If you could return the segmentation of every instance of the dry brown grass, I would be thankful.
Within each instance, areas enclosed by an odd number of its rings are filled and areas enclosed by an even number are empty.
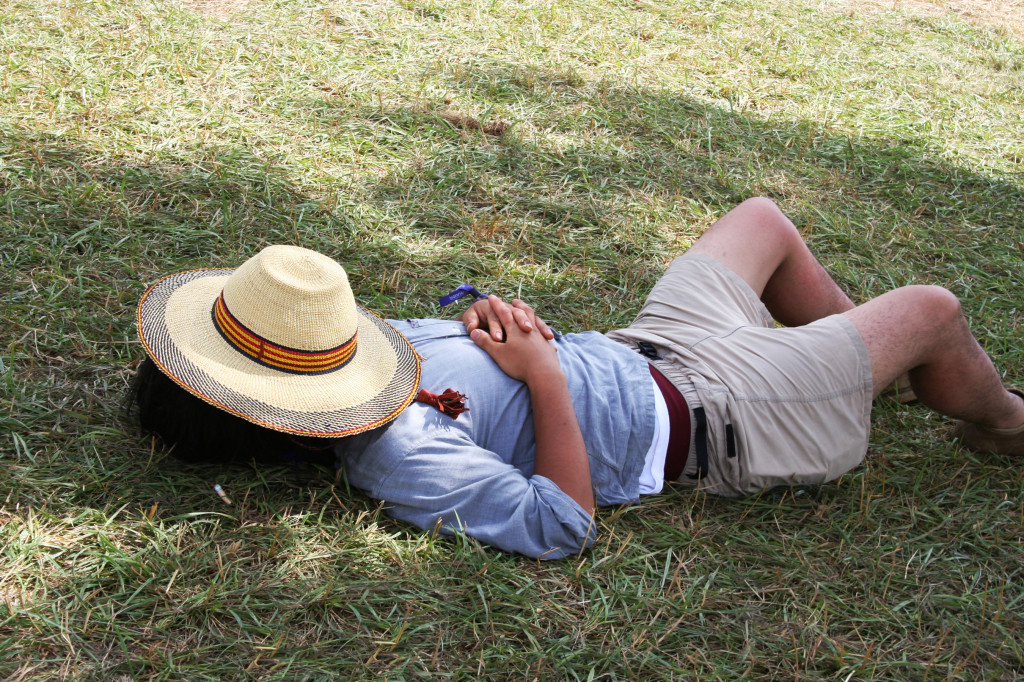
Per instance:
[[[867,11],[887,9],[902,9],[906,11],[934,16],[952,14],[976,23],[998,26],[1004,26],[1019,36],[1024,36],[1024,0],[845,0],[840,4],[859,10]]]
[[[222,20],[227,20],[250,5],[250,0],[183,0],[184,4],[207,16]]]

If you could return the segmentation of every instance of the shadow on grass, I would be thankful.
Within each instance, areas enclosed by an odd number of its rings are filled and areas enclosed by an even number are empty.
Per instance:
[[[15,133],[1,147],[6,325],[3,337],[5,391],[15,408],[4,417],[17,461],[105,447],[130,367],[140,354],[134,338],[134,305],[146,283],[179,268],[232,266],[271,242],[299,243],[329,253],[348,265],[359,300],[386,315],[436,314],[435,298],[462,276],[495,291],[519,283],[519,293],[552,305],[567,328],[625,325],[667,259],[731,206],[752,195],[770,195],[784,206],[841,281],[864,298],[908,281],[944,282],[965,297],[965,309],[1006,329],[1020,324],[1015,278],[1024,245],[1024,190],[1017,184],[942,162],[915,140],[856,140],[805,121],[775,121],[718,108],[668,92],[641,91],[606,83],[587,83],[574,72],[523,65],[481,64],[451,74],[451,87],[467,90],[478,100],[542,112],[495,135],[484,132],[489,121],[437,105],[361,111],[366,133],[383,148],[408,151],[405,161],[383,177],[370,172],[334,186],[308,180],[299,168],[240,149],[186,149],[153,163],[113,158],[75,139]],[[325,124],[349,111],[321,99],[306,104]],[[1020,349],[997,340],[995,347],[1017,365]]]
[[[665,222],[692,238],[710,217],[720,215],[743,199],[757,194],[773,197],[784,206],[825,260],[839,265],[853,261],[870,276],[900,261],[910,270],[909,277],[948,282],[960,279],[964,262],[997,280],[1009,274],[1024,248],[1024,193],[1018,179],[1002,179],[977,173],[939,159],[920,140],[856,138],[823,128],[815,122],[774,120],[715,107],[668,92],[641,91],[606,83],[585,84],[579,76],[541,68],[480,63],[451,75],[452,90],[468,90],[479,100],[527,111],[557,103],[556,112],[532,119],[533,130],[513,124],[503,138],[487,135],[472,124],[460,126],[452,112],[439,103],[387,111],[368,109],[362,114],[386,141],[389,130],[425,141],[420,153],[378,184],[376,195],[398,206],[405,221],[425,233],[456,240],[457,245],[470,247],[483,232],[504,220],[515,239],[533,245],[533,258],[543,261],[575,257],[576,251],[552,240],[552,235],[580,233],[580,240],[614,241],[626,233],[638,242],[621,246],[639,261],[653,242],[659,247],[672,244],[663,231]],[[456,112],[472,121],[472,112]]]
[[[891,490],[924,490],[937,497],[960,475],[980,497],[999,486],[996,467],[940,461],[928,469],[870,464],[851,478],[891,504],[890,519],[880,518],[850,482],[788,497],[785,490],[756,501],[730,503],[671,492],[637,511],[612,512],[587,570],[568,562],[543,569],[456,538],[434,548],[427,536],[381,517],[375,504],[358,496],[334,498],[328,480],[298,483],[277,471],[224,472],[238,507],[224,508],[198,470],[178,470],[132,433],[119,408],[131,366],[140,356],[133,329],[134,306],[145,285],[164,273],[195,267],[235,265],[267,243],[291,242],[326,251],[348,265],[358,299],[390,316],[432,311],[435,295],[465,276],[493,290],[519,283],[570,327],[624,324],[667,258],[738,201],[755,194],[773,196],[787,209],[840,280],[864,297],[909,280],[952,283],[981,327],[1020,328],[1019,273],[1024,195],[1020,185],[945,163],[913,140],[855,140],[808,122],[766,120],[660,92],[638,91],[534,67],[496,65],[461,71],[451,84],[488,101],[552,109],[497,136],[435,105],[360,112],[366,132],[403,161],[383,176],[368,172],[337,183],[310,180],[301,169],[239,149],[181,149],[173,159],[125,162],[73,139],[14,133],[0,146],[4,306],[0,484],[5,490],[7,519],[40,518],[75,540],[43,538],[38,556],[62,568],[63,588],[48,597],[45,584],[25,586],[35,612],[89,608],[87,594],[135,592],[120,615],[142,620],[157,612],[182,639],[164,653],[183,661],[212,654],[241,667],[286,637],[285,651],[353,644],[352,663],[389,671],[428,665],[432,645],[467,657],[533,648],[522,667],[567,672],[573,665],[569,644],[631,625],[618,593],[662,590],[674,617],[659,623],[658,636],[677,648],[744,652],[744,627],[769,628],[781,643],[758,662],[762,673],[794,643],[817,652],[813,627],[789,624],[785,600],[773,602],[770,585],[788,580],[792,599],[816,600],[819,582],[871,583],[896,576],[893,595],[915,601],[918,585],[900,585],[899,570],[858,556],[834,576],[814,561],[848,545],[863,544],[895,558],[907,536],[940,530],[957,509],[954,497],[922,501]],[[92,618],[94,630],[75,635],[77,644],[118,651],[98,667],[128,674],[160,669],[145,653],[163,637],[138,632],[112,617]],[[830,602],[849,623],[831,628],[833,650],[818,655],[819,669],[839,669],[844,657],[865,656],[861,631],[886,614],[887,596],[871,593],[866,618]],[[698,580],[650,581],[674,550],[728,570]],[[579,630],[567,631],[558,619],[530,626],[532,580],[553,580],[558,598],[543,607],[582,619]],[[608,653],[603,670],[664,670],[638,650]],[[929,623],[894,637],[886,654],[898,660],[901,637],[919,643],[926,659],[942,628]],[[749,551],[775,532],[791,538],[794,554],[754,562]],[[995,627],[979,637],[981,648],[1014,665]],[[113,549],[89,529],[128,519]],[[7,638],[33,633],[34,620],[14,616],[0,631]],[[350,113],[323,100],[307,103],[324,122]],[[1002,358],[1020,371],[1021,348],[1003,341]],[[946,526],[952,540],[973,532],[966,517]],[[516,589],[491,593],[497,583],[474,579],[488,571]],[[984,620],[985,603],[979,595],[964,620]],[[663,613],[652,603],[639,620],[655,624]],[[283,602],[267,594],[279,580],[289,585]],[[316,631],[336,621],[345,615],[327,643]],[[553,661],[538,641],[563,643]],[[849,521],[817,531],[833,513]],[[980,574],[986,571],[985,558],[965,558]],[[240,608],[251,592],[266,605]],[[753,664],[737,655],[734,677]],[[307,554],[321,542],[328,559]],[[691,618],[678,629],[668,623],[678,615]],[[178,592],[166,585],[189,573]],[[704,629],[705,617],[725,627]]]

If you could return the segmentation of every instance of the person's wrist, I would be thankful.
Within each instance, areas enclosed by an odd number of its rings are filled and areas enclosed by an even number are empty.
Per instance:
[[[556,383],[567,383],[567,379],[565,374],[557,362],[550,365],[540,366],[530,369],[523,381],[530,387],[539,386],[537,387],[549,386]]]

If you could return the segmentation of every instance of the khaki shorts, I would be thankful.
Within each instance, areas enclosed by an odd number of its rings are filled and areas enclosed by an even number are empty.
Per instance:
[[[742,279],[719,262],[701,255],[685,255],[675,260],[651,292],[636,320],[627,328],[610,332],[608,337],[636,348],[637,341],[651,343],[661,358],[650,361],[682,392],[691,412],[691,441],[687,464],[680,481],[725,496],[744,496],[779,485],[817,484],[832,480],[859,464],[867,451],[872,397],[872,375],[866,346],[850,320],[837,314],[800,327],[777,328],[763,303]]]

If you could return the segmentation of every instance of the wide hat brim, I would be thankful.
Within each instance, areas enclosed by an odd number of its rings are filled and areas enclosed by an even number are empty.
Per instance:
[[[239,352],[218,332],[211,311],[233,269],[187,271],[168,276],[149,287],[138,305],[138,333],[148,355],[165,374],[190,393],[215,406],[251,422],[277,431],[319,437],[344,437],[379,427],[393,420],[413,401],[420,381],[420,358],[408,340],[389,323],[363,308],[356,306],[358,343],[352,359],[338,370],[320,374],[295,374],[268,367]]]

